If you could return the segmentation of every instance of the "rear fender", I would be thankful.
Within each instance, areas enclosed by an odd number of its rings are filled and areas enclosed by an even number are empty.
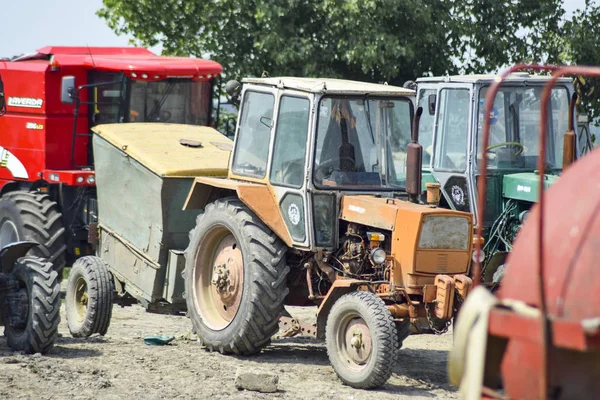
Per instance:
[[[12,243],[4,247],[0,251],[0,271],[4,273],[9,273],[12,269],[15,263],[18,259],[22,257],[32,248],[39,245],[38,243],[31,241],[21,241],[19,242]]]
[[[184,210],[197,209],[202,209],[208,204],[220,198],[231,196],[232,192],[251,210],[258,216],[260,220],[272,230],[288,247],[292,247],[292,239],[281,215],[277,201],[270,187],[265,184],[247,182],[225,178],[203,177],[197,177],[193,183],[183,208]]]

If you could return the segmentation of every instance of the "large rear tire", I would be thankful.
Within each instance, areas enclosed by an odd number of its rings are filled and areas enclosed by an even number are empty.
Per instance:
[[[15,191],[4,194],[0,200],[0,248],[14,241],[30,240],[40,244],[29,251],[30,255],[43,258],[52,263],[59,276],[59,280],[62,280],[62,271],[66,264],[66,252],[67,248],[64,235],[65,231],[62,220],[62,216],[56,202],[52,201],[49,195],[45,194],[23,191]]]
[[[93,256],[85,256],[77,260],[73,265],[67,282],[66,303],[66,316],[70,333],[75,337],[87,337],[95,333],[105,335],[109,327],[112,314],[113,298],[113,282],[107,265],[101,258]]]
[[[23,312],[28,315],[23,315],[23,322],[17,326],[11,326],[8,322],[8,317],[4,317],[5,334],[9,347],[17,351],[23,351],[27,353],[45,353],[51,349],[57,337],[60,318],[60,285],[57,272],[53,270],[52,264],[41,259],[33,257],[25,257],[18,259],[10,273],[19,282],[20,290],[11,294],[13,301],[21,301]]]
[[[378,388],[387,382],[397,362],[399,349],[397,328],[390,312],[383,301],[373,293],[362,291],[357,291],[342,296],[334,303],[328,316],[326,328],[326,341],[328,356],[335,372],[343,383],[355,388],[368,389]]]
[[[288,292],[286,277],[289,269],[285,262],[286,246],[237,198],[220,199],[206,206],[205,212],[198,216],[196,228],[190,233],[190,244],[186,251],[186,266],[184,271],[186,299],[189,317],[200,340],[211,351],[216,350],[224,354],[232,353],[245,355],[255,353],[268,344],[278,329],[278,322],[283,310],[284,299]]]

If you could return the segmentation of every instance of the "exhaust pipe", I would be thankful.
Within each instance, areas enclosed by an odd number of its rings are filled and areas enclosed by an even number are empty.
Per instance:
[[[577,93],[574,93],[571,100],[569,105],[568,122],[568,131],[565,133],[563,141],[563,159],[562,166],[563,172],[575,161],[576,157],[576,146],[575,123],[575,112],[576,104],[578,96]]]
[[[410,202],[418,203],[421,192],[422,162],[422,147],[418,142],[418,131],[420,118],[423,111],[423,107],[418,107],[413,122],[411,141],[407,147],[407,160],[406,183],[406,190],[409,196]]]

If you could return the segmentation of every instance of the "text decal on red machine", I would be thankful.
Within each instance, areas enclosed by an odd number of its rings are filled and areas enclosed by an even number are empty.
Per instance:
[[[8,97],[8,106],[16,107],[33,108],[41,108],[43,103],[42,99],[33,98],[19,97]]]

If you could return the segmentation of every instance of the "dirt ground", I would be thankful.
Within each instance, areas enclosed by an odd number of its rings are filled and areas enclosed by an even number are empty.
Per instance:
[[[333,399],[455,399],[458,393],[447,383],[446,368],[447,355],[452,343],[451,332],[441,336],[427,335],[411,336],[405,341],[398,366],[388,383],[377,391],[356,390],[341,384],[329,363],[324,343],[306,338],[275,339],[261,354],[243,358],[207,352],[190,334],[191,322],[185,317],[150,314],[138,305],[126,308],[114,307],[112,320],[107,337],[93,336],[87,339],[71,338],[66,325],[63,306],[58,342],[48,355],[21,355],[10,351],[4,338],[0,337],[0,399],[205,399],[209,398],[256,399],[289,399],[310,398]],[[237,390],[234,384],[236,371],[240,366],[247,369],[275,373],[279,376],[279,393],[271,394]],[[147,346],[142,337],[155,334],[173,335],[177,338],[169,346]],[[290,307],[288,312],[307,321],[314,317],[315,309]]]

